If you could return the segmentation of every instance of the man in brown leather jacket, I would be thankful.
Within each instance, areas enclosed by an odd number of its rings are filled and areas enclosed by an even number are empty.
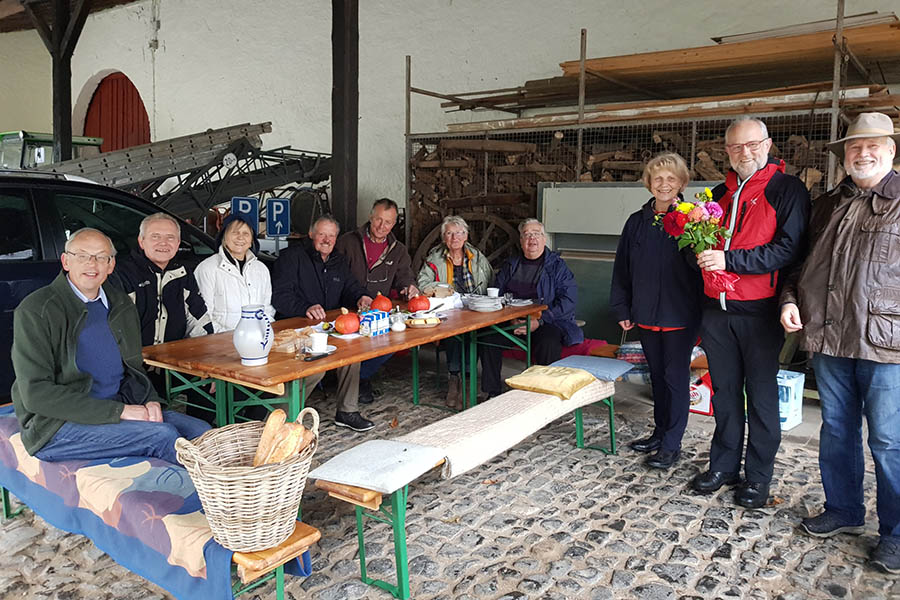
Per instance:
[[[801,528],[812,536],[827,537],[840,533],[862,533],[865,520],[863,478],[862,417],[865,413],[869,431],[868,442],[875,464],[880,542],[870,555],[870,565],[890,573],[900,573],[900,176],[892,167],[898,137],[888,116],[878,113],[862,113],[848,128],[847,136],[829,145],[829,149],[842,158],[848,177],[813,203],[809,254],[799,270],[789,275],[781,296],[781,323],[787,332],[802,331],[802,348],[811,353],[822,409],[819,461],[826,501],[823,513],[803,520]]]

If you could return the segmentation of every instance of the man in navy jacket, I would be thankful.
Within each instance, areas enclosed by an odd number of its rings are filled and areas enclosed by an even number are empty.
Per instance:
[[[301,245],[291,247],[281,252],[273,267],[273,281],[272,303],[276,310],[278,318],[303,317],[316,321],[325,320],[327,310],[343,307],[358,309],[368,309],[372,300],[366,290],[351,274],[346,258],[341,253],[333,252],[339,229],[338,223],[330,216],[322,216],[314,223],[309,233],[309,239],[303,241]],[[335,419],[336,425],[359,431],[365,431],[373,428],[375,424],[360,415],[358,407],[360,362],[337,368],[339,405]],[[311,389],[321,380],[323,373],[307,378],[307,388]]]
[[[538,304],[544,304],[548,306],[539,319],[531,319],[532,364],[547,365],[560,359],[563,346],[578,344],[584,340],[583,332],[575,322],[575,309],[577,298],[577,285],[573,274],[559,254],[546,247],[544,226],[535,219],[527,219],[519,225],[521,253],[510,258],[499,271],[495,279],[495,286],[499,288],[501,294],[512,293],[516,298],[533,300]],[[501,393],[502,348],[492,345],[485,345],[482,350],[482,389],[490,398]],[[504,338],[498,334],[485,339],[490,344],[502,344]],[[517,335],[526,335],[526,325],[523,321],[513,332]]]

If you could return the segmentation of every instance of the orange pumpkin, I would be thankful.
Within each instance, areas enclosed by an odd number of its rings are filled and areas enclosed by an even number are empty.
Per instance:
[[[358,314],[349,312],[346,308],[342,308],[342,314],[335,319],[335,330],[340,334],[345,334],[356,333],[359,329],[360,322]]]
[[[393,305],[391,300],[383,295],[379,292],[373,300],[371,304],[371,308],[377,310],[388,312],[392,311]]]
[[[411,312],[416,312],[429,309],[430,305],[429,301],[427,297],[423,295],[418,295],[409,300],[408,305],[408,310]]]

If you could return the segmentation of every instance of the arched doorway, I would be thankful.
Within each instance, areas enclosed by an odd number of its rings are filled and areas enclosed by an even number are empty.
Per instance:
[[[117,72],[106,76],[97,87],[91,99],[86,115],[83,135],[103,138],[101,151],[106,152],[143,144],[150,143],[150,129],[148,116],[138,91],[129,79],[122,73]]]

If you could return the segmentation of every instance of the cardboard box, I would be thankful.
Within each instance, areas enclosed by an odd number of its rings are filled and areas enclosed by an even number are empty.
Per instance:
[[[712,392],[710,376],[707,371],[699,380],[696,384],[690,384],[690,412],[709,416],[713,415],[713,407],[711,403]]]
[[[784,370],[779,370],[777,377],[779,401],[779,409],[781,430],[785,431],[794,428],[802,422],[802,402],[805,379],[805,374]]]

